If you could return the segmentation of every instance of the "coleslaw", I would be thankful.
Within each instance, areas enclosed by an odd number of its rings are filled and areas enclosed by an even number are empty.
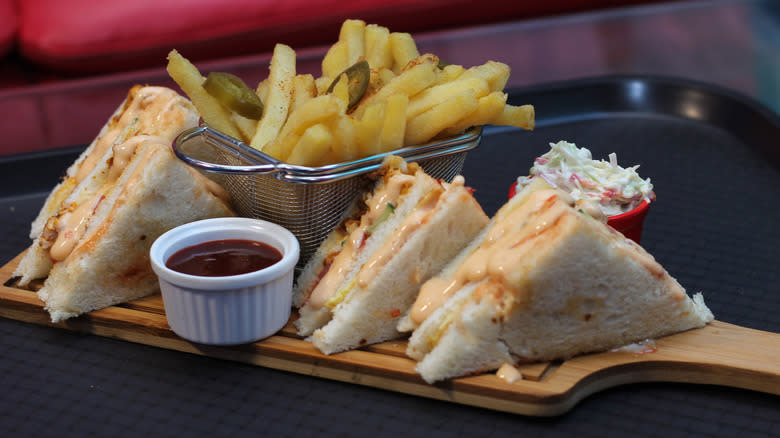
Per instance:
[[[609,154],[609,161],[593,160],[591,152],[585,148],[579,148],[573,143],[560,141],[556,143],[550,143],[551,150],[535,159],[529,176],[520,176],[517,180],[518,191],[528,184],[533,177],[539,176],[549,184],[570,193],[575,200],[586,199],[596,203],[606,216],[614,216],[631,210],[636,207],[643,201],[652,202],[655,198],[650,178],[642,179],[636,171],[639,165],[627,168],[619,167],[615,153]]]

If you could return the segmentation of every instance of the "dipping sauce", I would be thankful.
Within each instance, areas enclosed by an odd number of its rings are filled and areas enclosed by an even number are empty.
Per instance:
[[[496,372],[497,377],[509,383],[514,383],[523,379],[522,373],[513,365],[509,363],[504,362]]]
[[[166,262],[166,267],[181,273],[199,276],[213,277],[237,275],[256,271],[270,266],[278,262],[283,258],[279,250],[267,244],[256,241],[241,239],[226,239],[205,242],[182,249],[173,254]]]

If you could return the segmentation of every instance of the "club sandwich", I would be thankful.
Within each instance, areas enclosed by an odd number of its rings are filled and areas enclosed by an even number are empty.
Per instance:
[[[413,303],[421,284],[440,269],[480,232],[489,219],[473,197],[462,176],[458,176],[450,183],[439,181],[426,174],[417,164],[403,162],[399,157],[391,157],[385,164],[372,191],[361,198],[351,212],[323,243],[301,273],[295,287],[294,302],[300,309],[300,316],[295,323],[299,334],[308,337],[325,355],[401,337],[396,328],[398,321]]]
[[[426,382],[432,383],[440,380],[498,369],[500,365],[564,359],[586,353],[604,351],[702,326],[714,319],[699,293],[689,297],[683,287],[644,249],[577,205],[569,195],[537,179],[502,207],[485,230],[444,269],[424,284],[407,317],[400,324],[400,330],[414,330],[408,342],[407,355],[418,361],[416,368]]]
[[[160,87],[134,87],[123,104],[114,114],[92,143],[69,168],[63,181],[53,189],[32,226],[31,234],[33,241],[14,272],[20,286],[28,286],[34,279],[44,282],[38,293],[54,323],[86,312],[151,294],[157,290],[157,282],[148,260],[148,248],[160,234],[178,225],[203,218],[233,215],[228,194],[220,186],[180,161],[171,150],[171,141],[180,131],[197,123],[198,118],[193,106],[172,90]]]

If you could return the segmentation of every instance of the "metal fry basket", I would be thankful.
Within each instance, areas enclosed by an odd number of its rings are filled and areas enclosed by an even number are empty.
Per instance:
[[[174,153],[187,164],[206,173],[230,192],[237,215],[272,221],[290,230],[299,240],[301,252],[298,266],[302,267],[333,228],[337,226],[346,210],[370,182],[368,174],[378,169],[387,154],[381,154],[349,162],[319,167],[308,167],[293,165],[280,161],[206,125],[181,132],[173,142]],[[467,152],[478,146],[481,139],[481,127],[475,127],[458,136],[413,147],[408,147],[391,152],[410,162],[416,162],[431,176],[449,182],[462,171]]]

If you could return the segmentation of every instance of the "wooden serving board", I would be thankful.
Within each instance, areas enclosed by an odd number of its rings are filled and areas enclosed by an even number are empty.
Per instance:
[[[618,351],[580,356],[566,361],[519,366],[523,379],[510,384],[492,373],[455,379],[434,385],[426,384],[414,370],[415,362],[405,356],[406,340],[392,341],[326,357],[296,334],[291,320],[278,334],[256,343],[232,347],[217,347],[195,344],[178,337],[168,326],[160,294],[93,312],[54,325],[34,292],[14,287],[13,271],[22,255],[0,268],[0,317],[57,327],[174,350],[213,357],[463,404],[526,415],[551,416],[566,412],[587,396],[603,389],[627,383],[657,381],[723,385],[780,395],[780,334],[755,330],[716,321],[703,328],[689,331],[655,340],[649,352]]]

